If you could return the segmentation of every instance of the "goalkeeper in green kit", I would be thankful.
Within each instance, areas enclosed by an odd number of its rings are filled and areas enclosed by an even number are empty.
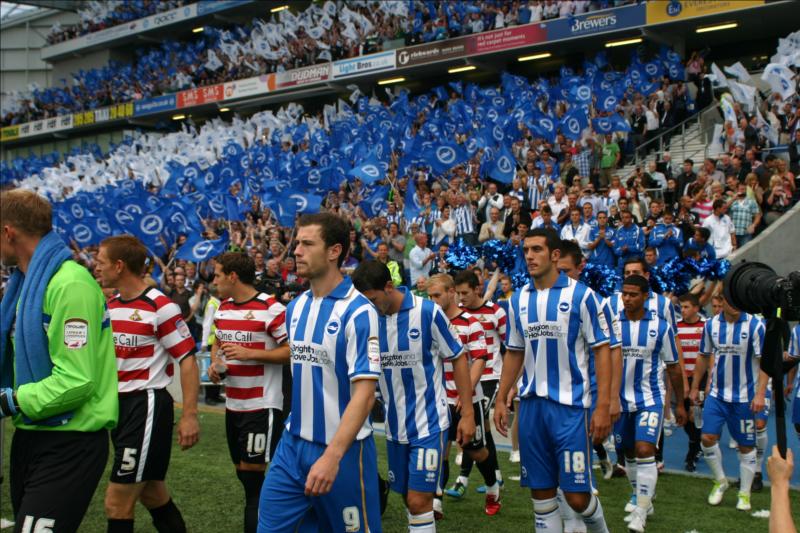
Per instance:
[[[103,294],[88,270],[72,260],[72,254],[52,228],[52,208],[45,199],[30,191],[12,190],[0,193],[0,258],[5,266],[17,266],[8,282],[0,309],[0,417],[12,417],[15,428],[10,457],[10,487],[17,532],[70,532],[77,531],[106,465],[108,457],[108,429],[115,427],[118,414],[117,374],[113,336]]]

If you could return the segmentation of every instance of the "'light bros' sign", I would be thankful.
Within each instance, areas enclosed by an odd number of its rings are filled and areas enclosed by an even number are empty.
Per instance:
[[[394,69],[396,64],[396,55],[395,51],[390,51],[346,60],[338,61],[333,64],[333,78],[340,79],[366,73]]]
[[[554,40],[567,39],[592,34],[596,34],[641,26],[645,24],[646,15],[645,6],[640,4],[572,17],[559,19],[546,23],[548,40]]]

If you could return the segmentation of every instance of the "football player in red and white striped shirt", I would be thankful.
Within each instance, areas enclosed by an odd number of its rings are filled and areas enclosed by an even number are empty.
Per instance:
[[[488,355],[486,346],[484,329],[476,319],[458,306],[453,278],[445,273],[431,276],[426,286],[430,298],[442,308],[457,333],[469,356],[471,378],[473,389],[473,405],[475,416],[476,432],[472,442],[463,444],[462,448],[465,455],[469,455],[476,462],[485,482],[486,488],[485,514],[492,516],[500,511],[500,488],[495,471],[496,465],[492,461],[485,442],[485,432],[483,406],[483,391],[479,384]],[[452,442],[456,440],[455,428],[459,418],[458,396],[452,376],[452,366],[445,362],[445,384],[451,411],[452,425],[446,452],[441,485],[445,487],[449,476],[449,449]],[[464,494],[459,485],[466,489],[465,480],[460,477],[452,489],[448,489],[448,494],[455,493]]]
[[[257,528],[259,498],[265,471],[282,433],[283,421],[282,365],[289,362],[289,351],[285,321],[285,307],[270,296],[255,289],[255,262],[245,253],[226,253],[216,258],[214,281],[221,303],[214,316],[216,341],[212,348],[211,359],[208,375],[215,382],[224,381],[226,388],[226,433],[230,455],[245,492],[244,533],[255,532]]]
[[[682,319],[677,323],[677,333],[683,353],[684,370],[690,385],[693,379],[693,374],[701,340],[704,330],[705,321],[700,314],[700,305],[698,297],[690,292],[679,298]],[[701,445],[700,440],[701,430],[696,427],[692,413],[690,402],[687,397],[684,401],[687,412],[690,413],[689,419],[684,427],[689,440],[689,448],[685,460],[685,469],[693,473],[696,469],[696,461],[701,452]],[[702,388],[707,389],[706,384],[701,384]]]
[[[135,502],[139,499],[151,513],[155,527],[160,531],[184,532],[185,525],[180,512],[171,499],[164,481],[169,462],[174,421],[173,400],[166,388],[172,380],[174,361],[180,367],[183,407],[178,427],[178,442],[184,450],[194,446],[199,438],[199,425],[197,419],[197,400],[199,384],[199,371],[194,357],[195,342],[182,318],[179,307],[160,291],[149,286],[142,278],[148,253],[143,244],[132,235],[121,235],[107,238],[100,244],[96,264],[96,274],[103,288],[114,288],[118,292],[107,302],[114,336],[119,382],[119,421],[111,435],[115,450],[114,462],[105,501],[109,532],[133,532]]]
[[[482,374],[480,384],[483,391],[484,423],[486,446],[489,451],[490,459],[494,465],[497,481],[502,484],[502,475],[498,464],[496,448],[489,422],[489,414],[494,404],[498,384],[502,369],[501,347],[506,335],[506,323],[507,319],[505,311],[495,303],[483,299],[483,287],[474,271],[466,270],[457,274],[454,279],[456,293],[458,297],[460,306],[479,321],[484,331],[488,355],[487,361]],[[474,462],[470,456],[465,456],[462,460],[459,481],[461,481],[465,490]]]

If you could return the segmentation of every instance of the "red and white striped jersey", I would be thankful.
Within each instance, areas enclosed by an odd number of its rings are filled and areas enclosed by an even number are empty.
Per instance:
[[[141,390],[165,388],[171,381],[174,373],[172,358],[178,362],[195,352],[195,342],[181,314],[180,308],[174,302],[158,289],[150,288],[134,299],[125,302],[118,293],[108,301],[108,305],[114,339],[118,372],[119,392],[132,392]]]
[[[677,323],[679,341],[682,347],[684,366],[687,376],[692,377],[697,357],[699,352],[699,348],[704,329],[705,321],[701,316],[698,321],[690,324],[682,320]]]
[[[477,308],[464,308],[468,313],[478,320],[483,327],[485,334],[485,339],[488,355],[487,361],[480,381],[495,380],[499,380],[502,370],[502,365],[501,344],[505,341],[507,316],[505,311],[497,304],[489,301]]]
[[[486,361],[488,356],[484,330],[480,322],[469,313],[463,311],[449,321],[458,333],[460,341],[464,348],[464,353],[468,358],[468,362],[471,366],[472,362],[479,359]],[[458,396],[453,374],[453,365],[451,361],[443,360],[445,375],[445,385],[448,403],[455,404]],[[478,385],[473,391],[473,404],[483,399],[482,387]]]
[[[265,293],[259,293],[250,300],[242,303],[236,303],[230,298],[221,303],[214,316],[217,343],[220,347],[226,344],[237,344],[249,349],[270,350],[276,348],[288,339],[285,324],[285,306]],[[282,409],[283,404],[282,383],[282,365],[265,363],[258,361],[241,361],[225,360],[228,370],[225,382],[226,408],[232,411],[251,411],[269,408]],[[222,354],[217,354],[223,359]]]

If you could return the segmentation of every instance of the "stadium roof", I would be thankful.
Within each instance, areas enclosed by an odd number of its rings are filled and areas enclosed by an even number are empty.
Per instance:
[[[29,13],[37,9],[38,7],[14,2],[0,2],[0,20],[5,22],[7,18]]]

